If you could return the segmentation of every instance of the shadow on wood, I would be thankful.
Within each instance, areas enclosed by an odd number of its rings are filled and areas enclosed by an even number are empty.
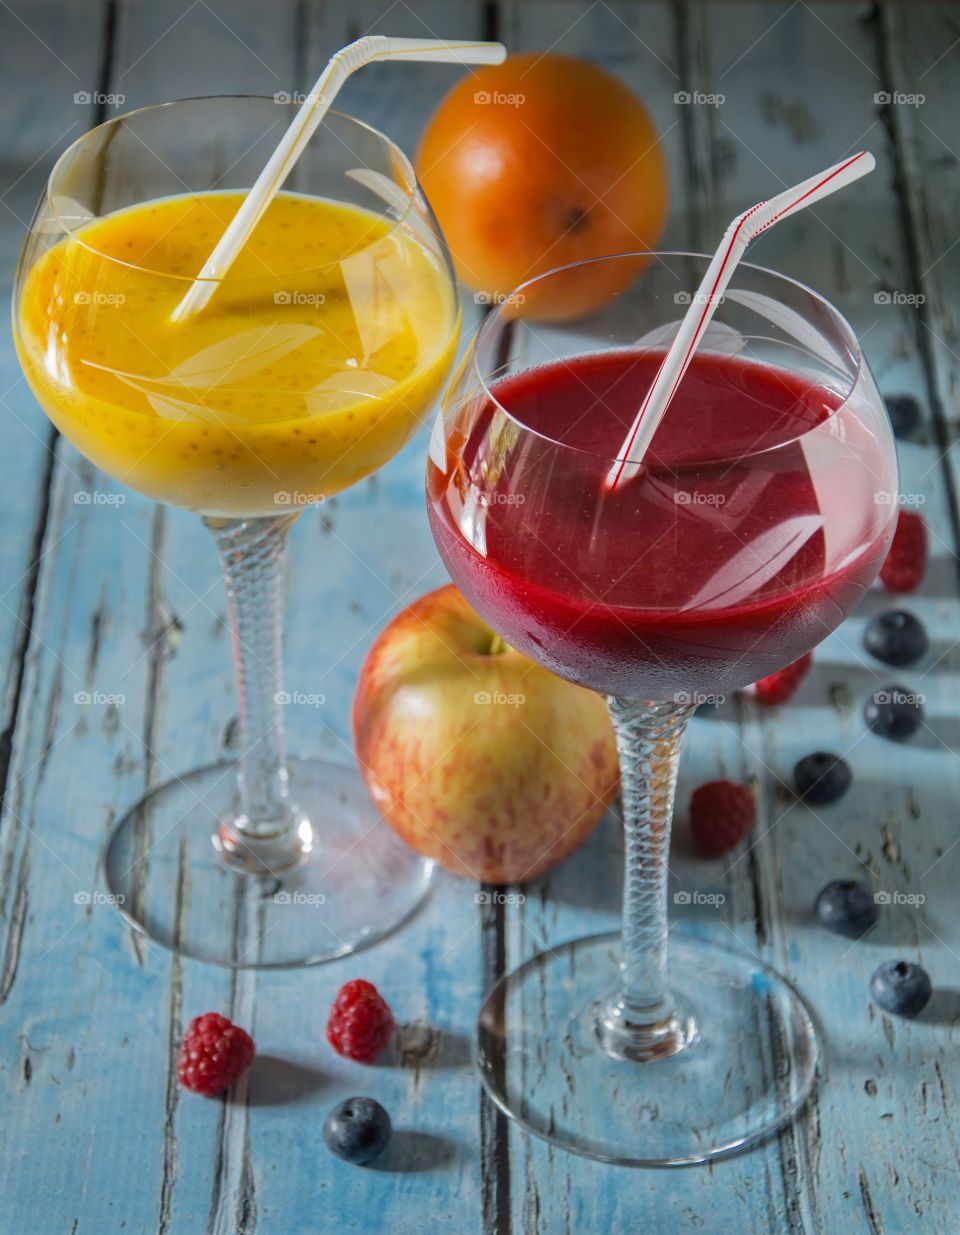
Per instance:
[[[422,1068],[439,1069],[452,1069],[470,1066],[471,1060],[470,1040],[464,1035],[450,1030],[441,1030],[422,1021],[414,1021],[398,1027],[394,1042],[378,1059],[378,1065],[418,1070]]]
[[[326,1078],[320,1070],[305,1064],[265,1054],[256,1056],[251,1066],[248,1094],[248,1104],[253,1107],[291,1105],[306,1101],[326,1083]]]
[[[960,990],[949,988],[935,988],[927,1005],[915,1020],[923,1023],[953,1026],[960,1022]]]
[[[391,1173],[413,1173],[435,1169],[449,1163],[456,1157],[458,1148],[457,1143],[447,1138],[426,1132],[396,1129],[386,1152],[381,1159],[370,1165],[370,1169]]]

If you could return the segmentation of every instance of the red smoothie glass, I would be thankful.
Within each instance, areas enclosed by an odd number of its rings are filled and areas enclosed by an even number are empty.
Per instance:
[[[797,282],[747,263],[739,266],[636,475],[611,489],[604,483],[710,259],[690,254],[599,258],[624,266],[623,289],[600,313],[561,328],[524,320],[523,310],[595,274],[598,261],[561,268],[523,286],[489,313],[451,384],[431,440],[427,474],[428,514],[437,546],[454,581],[481,616],[510,644],[558,674],[607,695],[621,754],[625,843],[624,921],[620,932],[577,940],[538,955],[499,982],[486,998],[479,1024],[478,1059],[485,1086],[502,1109],[540,1137],[586,1156],[638,1166],[697,1162],[748,1145],[791,1119],[811,1090],[817,1054],[812,1018],[790,983],[752,954],[667,931],[669,837],[681,740],[697,704],[729,694],[801,656],[838,626],[876,576],[892,534],[897,457],[884,407],[850,325],[826,300]]]

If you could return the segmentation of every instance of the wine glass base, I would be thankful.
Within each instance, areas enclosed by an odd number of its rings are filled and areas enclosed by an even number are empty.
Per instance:
[[[404,923],[426,897],[435,865],[408,847],[384,824],[356,770],[333,760],[288,760],[291,796],[312,824],[317,844],[295,867],[268,875],[238,872],[213,845],[219,821],[232,812],[237,768],[229,763],[196,770],[152,790],[127,813],[110,837],[103,856],[107,886],[128,923],[150,939],[188,957],[235,968],[294,967],[333,960],[374,944]]]
[[[641,1062],[611,1055],[602,1047],[596,1019],[619,974],[619,932],[581,938],[536,956],[498,982],[485,998],[478,1023],[477,1060],[484,1086],[495,1103],[526,1130],[560,1148],[590,1158],[625,1165],[649,1167],[692,1164],[747,1147],[781,1127],[798,1112],[812,1089],[818,1052],[814,1028],[806,1006],[784,978],[749,955],[673,933],[669,944],[670,988],[680,1016],[692,1028],[690,1040],[674,1054]]]

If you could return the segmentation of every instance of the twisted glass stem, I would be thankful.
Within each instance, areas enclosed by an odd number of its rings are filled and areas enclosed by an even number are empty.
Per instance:
[[[607,701],[615,729],[620,760],[625,844],[625,861],[621,975],[619,988],[602,999],[597,1018],[597,1031],[607,1051],[620,1057],[647,1059],[674,1053],[689,1041],[696,1027],[675,1007],[668,988],[667,961],[667,902],[669,846],[680,749],[687,724],[695,708],[687,704],[649,703],[613,698]]]
[[[285,755],[282,716],[282,679],[283,571],[286,535],[296,515],[241,520],[205,518],[220,552],[226,586],[238,692],[240,749],[235,813],[219,821],[213,844],[230,864],[248,871],[274,874],[297,863],[312,845],[311,827],[291,798]]]

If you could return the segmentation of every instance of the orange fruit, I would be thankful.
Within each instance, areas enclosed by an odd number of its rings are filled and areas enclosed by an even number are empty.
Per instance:
[[[653,249],[661,233],[668,209],[668,179],[665,160],[653,122],[640,100],[611,74],[586,60],[559,54],[530,53],[508,57],[502,65],[484,67],[464,77],[443,99],[426,128],[417,157],[418,176],[444,232],[459,275],[471,289],[493,300],[506,296],[524,282],[557,266],[609,254]],[[619,264],[602,264],[561,280],[548,298],[532,296],[516,307],[516,314],[562,321],[589,312],[607,301],[634,273]]]

